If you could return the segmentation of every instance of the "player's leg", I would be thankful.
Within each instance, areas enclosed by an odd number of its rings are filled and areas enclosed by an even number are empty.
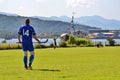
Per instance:
[[[34,51],[30,51],[30,55],[29,62],[29,68],[32,69],[32,65],[34,58]]]
[[[23,59],[24,63],[24,67],[27,69],[28,68],[27,65],[27,58],[28,54],[27,51],[24,51],[24,55]]]
[[[54,49],[56,49],[57,44],[55,40],[54,45]]]
[[[27,44],[22,44],[22,47],[24,54],[23,58],[24,66],[27,70],[28,68],[27,63],[28,61],[27,56],[28,58],[27,46]]]
[[[29,68],[32,69],[32,65],[34,58],[34,48],[32,43],[30,44],[28,44],[28,49],[30,53],[29,62]]]

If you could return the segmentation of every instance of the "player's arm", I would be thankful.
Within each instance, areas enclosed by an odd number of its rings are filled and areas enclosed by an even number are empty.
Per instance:
[[[34,39],[40,44],[41,42],[36,35],[36,33],[33,27],[32,28],[32,34]]]
[[[36,35],[33,35],[33,37],[40,45],[41,42]]]
[[[20,34],[17,35],[19,43],[21,43],[20,36]]]
[[[17,39],[18,37],[18,42],[21,43],[22,43],[20,37],[22,34],[22,28],[21,26],[18,32]]]

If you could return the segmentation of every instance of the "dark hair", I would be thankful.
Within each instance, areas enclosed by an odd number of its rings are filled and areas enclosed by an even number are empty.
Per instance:
[[[30,23],[30,19],[28,17],[25,21],[26,24],[29,24]]]

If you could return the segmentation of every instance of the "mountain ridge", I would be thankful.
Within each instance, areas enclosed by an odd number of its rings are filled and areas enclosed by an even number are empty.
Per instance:
[[[29,16],[30,20],[31,20],[31,24],[35,29],[37,34],[39,35],[41,33],[47,33],[48,35],[52,34],[50,35],[60,35],[62,33],[66,32],[69,26],[71,26],[71,23],[69,22],[58,21],[50,20],[44,20],[36,18],[30,17]],[[16,37],[18,30],[20,26],[25,24],[24,21],[27,17],[28,19],[28,17],[18,16],[13,16],[9,15],[9,16],[5,14],[0,14],[0,37],[8,37],[6,36]],[[78,30],[87,31],[89,29],[97,29],[99,28],[83,25],[79,24],[75,24],[75,29]],[[72,30],[73,32],[72,27],[70,31]]]
[[[74,19],[75,23],[82,24],[86,25],[88,23],[83,22],[85,23],[81,23],[84,21],[81,21],[85,18],[88,18],[90,21],[91,19],[94,20],[92,19],[96,20],[94,19],[101,20],[99,19],[104,20],[107,22],[110,21],[114,21],[112,22],[117,23],[115,22],[120,23],[120,20],[112,19],[107,19],[102,17],[98,15],[94,15],[92,16],[85,16],[77,17]],[[57,21],[70,22],[71,21],[71,17],[65,16],[67,15],[63,15],[59,17],[57,16],[52,16],[48,17],[40,16],[31,16],[29,17],[38,18],[44,20],[53,20]],[[11,13],[1,12],[0,13],[1,14],[9,16],[19,16],[21,15]],[[88,26],[93,26],[95,25],[88,24]],[[100,26],[95,26],[98,27]],[[80,21],[79,22],[79,20],[80,20]]]
[[[74,18],[74,22],[78,24],[89,25],[87,26],[92,26],[104,29],[120,29],[120,20],[111,19],[107,19],[97,15],[93,15],[95,16],[85,16]],[[71,20],[71,18],[67,16],[63,16],[57,17],[56,16],[52,17],[42,17],[42,19],[39,15],[37,18],[45,20],[52,20],[59,21],[70,22]]]

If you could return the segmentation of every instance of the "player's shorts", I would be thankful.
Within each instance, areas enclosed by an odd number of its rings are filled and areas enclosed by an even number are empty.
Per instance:
[[[22,44],[22,47],[23,51],[31,51],[29,52],[34,51],[34,49],[33,44],[29,44],[27,43],[25,44],[26,43]]]

